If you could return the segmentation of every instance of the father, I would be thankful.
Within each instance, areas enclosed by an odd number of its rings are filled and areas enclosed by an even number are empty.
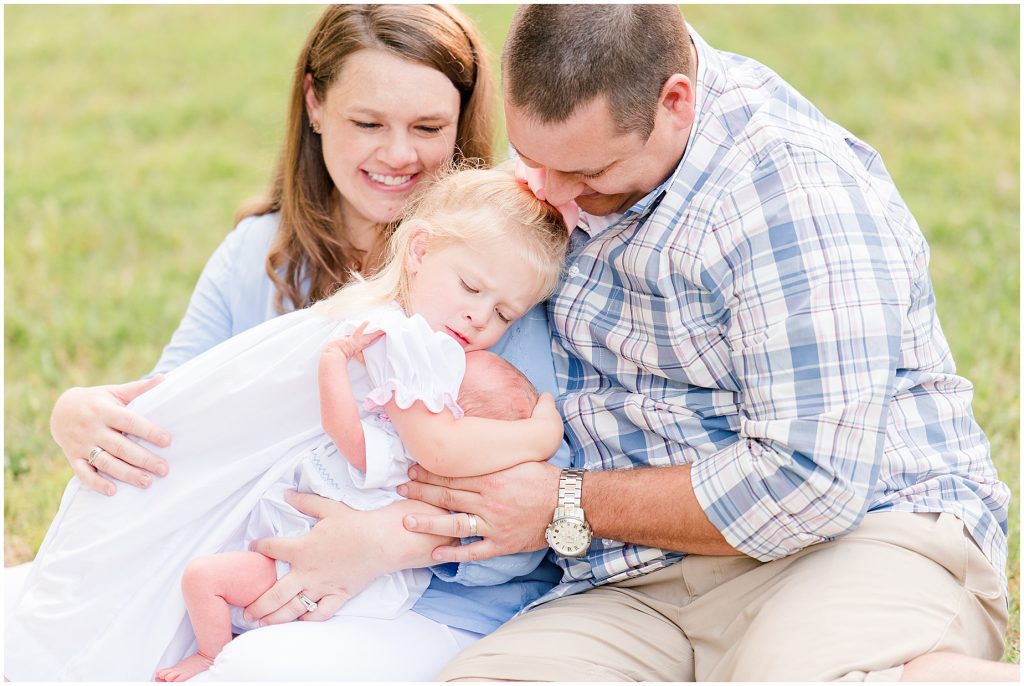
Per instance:
[[[517,11],[502,58],[508,137],[526,166],[546,172],[545,196],[556,206],[574,198],[584,212],[564,281],[550,305],[550,319],[563,348],[559,373],[567,391],[560,401],[577,473],[534,463],[477,479],[442,479],[416,469],[409,495],[477,516],[483,541],[435,551],[449,561],[542,547],[557,490],[559,508],[549,539],[565,570],[564,582],[533,607],[463,653],[441,676],[523,680],[797,680],[951,678],[998,679],[1013,667],[973,659],[1000,657],[1007,618],[1004,570],[1009,490],[997,478],[985,436],[972,417],[972,384],[957,375],[936,314],[924,238],[875,151],[827,118],[778,76],[753,60],[716,51],[686,26],[677,8],[669,5],[535,5]],[[406,521],[415,530],[457,535],[466,515]]]

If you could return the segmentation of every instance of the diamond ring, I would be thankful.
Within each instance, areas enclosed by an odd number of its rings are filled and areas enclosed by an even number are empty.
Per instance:
[[[299,593],[297,597],[299,601],[303,604],[307,612],[312,612],[317,609],[318,603],[312,600],[307,596],[303,593]]]

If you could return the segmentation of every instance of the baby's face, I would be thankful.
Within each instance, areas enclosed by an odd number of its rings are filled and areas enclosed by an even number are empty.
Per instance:
[[[498,341],[512,322],[525,314],[540,298],[540,294],[529,269],[515,246],[494,245],[485,250],[477,250],[461,243],[432,249],[424,243],[418,246],[414,237],[412,253],[409,257],[410,287],[407,312],[422,315],[433,330],[448,334],[468,352],[488,348]]]

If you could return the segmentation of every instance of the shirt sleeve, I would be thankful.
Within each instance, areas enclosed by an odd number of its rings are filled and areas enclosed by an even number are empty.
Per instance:
[[[232,328],[228,294],[236,266],[239,242],[233,231],[225,239],[209,259],[200,276],[189,302],[186,312],[169,342],[165,347],[152,373],[166,373],[230,337]]]
[[[279,214],[271,213],[244,218],[224,239],[207,262],[195,287],[185,314],[152,373],[166,373],[227,339],[278,315],[271,302],[276,290],[265,269],[265,261],[279,225]]]
[[[776,559],[853,530],[866,512],[878,475],[885,439],[887,417],[900,359],[901,341],[914,283],[927,266],[926,244],[894,226],[884,198],[876,197],[866,176],[846,170],[821,153],[782,146],[770,152],[752,173],[750,181],[724,198],[706,244],[701,249],[704,270],[700,277],[723,315],[721,326],[729,342],[740,404],[740,440],[692,466],[692,482],[696,497],[712,523],[736,549],[761,561]]]
[[[465,371],[465,355],[458,343],[445,334],[432,331],[424,319],[417,315],[407,317],[397,311],[376,321],[366,330],[382,329],[385,333],[383,344],[370,347],[363,353],[371,388],[364,401],[364,409],[370,412],[383,413],[384,406],[393,399],[399,408],[406,409],[419,400],[433,413],[448,409],[459,419],[463,414],[457,403],[458,393]]]
[[[382,489],[393,488],[408,481],[408,470],[414,462],[407,454],[399,437],[393,433],[378,425],[378,418],[370,417],[361,421],[366,447],[366,469],[365,473],[348,463],[348,471],[353,484],[360,489]]]

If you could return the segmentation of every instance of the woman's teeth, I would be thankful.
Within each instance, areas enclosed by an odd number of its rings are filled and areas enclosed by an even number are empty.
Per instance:
[[[390,186],[396,186],[401,185],[409,181],[413,175],[391,176],[367,172],[368,177],[375,182]]]

